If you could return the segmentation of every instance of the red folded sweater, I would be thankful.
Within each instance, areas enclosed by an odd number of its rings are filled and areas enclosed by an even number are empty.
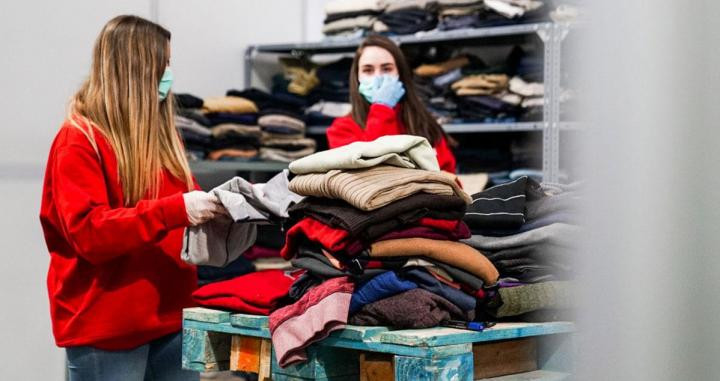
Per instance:
[[[333,254],[341,252],[351,256],[358,254],[366,245],[344,229],[332,227],[311,217],[305,217],[288,230],[285,244],[281,250],[282,257],[289,260],[295,256],[301,243],[307,240],[320,244],[324,249]],[[429,218],[421,218],[416,224],[398,229],[400,231],[414,227],[421,227],[428,228],[429,232],[419,235],[421,237],[437,239],[458,240],[454,238],[468,238],[470,232],[466,225],[459,220],[444,220]],[[405,238],[418,236],[411,233],[392,238]],[[430,238],[426,235],[430,233],[434,233]]]
[[[218,308],[253,314],[268,315],[275,307],[278,300],[287,295],[292,284],[305,270],[288,271],[276,270],[266,270],[251,273],[228,280],[209,284],[198,289],[192,295],[193,299],[202,306]]]

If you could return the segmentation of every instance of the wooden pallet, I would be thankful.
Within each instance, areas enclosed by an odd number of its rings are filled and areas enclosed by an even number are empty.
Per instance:
[[[182,365],[184,369],[203,371],[235,370],[257,373],[260,380],[298,381],[303,380],[392,380],[405,381],[428,380],[454,380],[463,381],[480,380],[509,381],[532,380],[555,381],[571,379],[573,346],[572,341],[573,324],[568,322],[536,323],[501,323],[482,332],[476,332],[442,327],[416,330],[390,330],[385,327],[368,327],[350,326],[307,348],[308,362],[283,368],[277,365],[271,345],[267,317],[226,312],[201,308],[191,308],[184,311]]]

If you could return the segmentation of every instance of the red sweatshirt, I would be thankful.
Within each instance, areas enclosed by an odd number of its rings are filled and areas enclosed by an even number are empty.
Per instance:
[[[158,199],[140,201],[134,207],[124,207],[122,189],[118,179],[116,158],[108,142],[97,129],[95,135],[101,160],[83,133],[66,122],[57,135],[50,151],[44,182],[40,218],[50,257],[50,263],[47,280],[54,336],[58,347],[69,347],[87,345],[107,350],[131,349],[181,329],[182,308],[194,305],[190,294],[196,289],[197,279],[195,268],[183,262],[180,257],[184,227],[188,224],[182,193],[187,190],[184,182],[164,172]]]
[[[327,129],[327,136],[330,149],[352,143],[356,141],[372,141],[382,136],[389,135],[405,134],[405,128],[398,114],[399,105],[393,108],[380,104],[372,104],[369,110],[366,123],[366,128],[362,129],[350,116],[341,117],[334,120],[333,124]],[[455,173],[456,165],[456,160],[447,143],[446,139],[443,137],[434,147],[436,151],[438,161],[441,169],[451,173]]]

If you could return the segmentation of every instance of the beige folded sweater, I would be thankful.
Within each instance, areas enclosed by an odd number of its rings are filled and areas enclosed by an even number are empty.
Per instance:
[[[247,99],[239,97],[233,97],[227,96],[225,97],[212,97],[204,99],[203,110],[207,113],[221,112],[234,113],[255,113],[259,111],[255,103]]]
[[[314,173],[297,176],[289,183],[289,189],[301,195],[340,199],[344,200],[359,209],[367,211],[376,209],[398,200],[421,192],[448,196],[457,195],[463,198],[468,205],[472,201],[468,194],[461,189],[457,182],[456,176],[446,172],[402,168],[382,165],[366,169],[352,170],[332,170],[325,173]]]
[[[453,83],[451,87],[459,95],[487,95],[500,92],[507,89],[509,80],[506,74],[481,74],[479,75],[473,75],[464,77],[464,78]]]

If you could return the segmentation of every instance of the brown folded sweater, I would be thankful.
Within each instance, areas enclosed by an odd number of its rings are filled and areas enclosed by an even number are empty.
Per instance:
[[[430,258],[456,267],[473,274],[482,279],[486,285],[494,284],[499,279],[499,272],[495,267],[482,253],[467,245],[459,242],[434,240],[423,238],[409,238],[402,239],[379,241],[371,244],[370,257],[413,257],[418,256]]]
[[[298,176],[293,179],[288,186],[290,190],[301,195],[341,199],[362,210],[368,211],[377,209],[390,203],[421,192],[425,193],[449,196],[457,195],[463,198],[468,205],[472,202],[468,194],[461,189],[457,182],[456,176],[445,172],[402,168],[391,166],[377,166],[371,168],[355,170],[332,170],[325,173],[315,173]]]

